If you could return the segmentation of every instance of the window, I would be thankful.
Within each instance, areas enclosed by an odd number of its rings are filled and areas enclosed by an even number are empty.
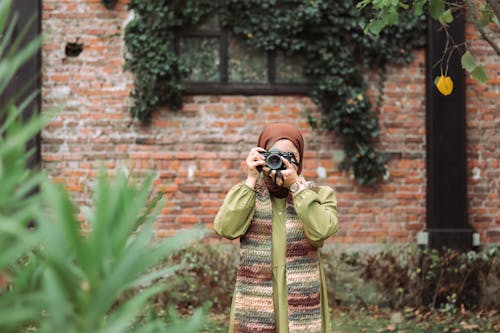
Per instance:
[[[217,16],[213,16],[195,28],[183,31],[177,35],[176,50],[177,54],[188,63],[192,70],[189,76],[185,81],[188,93],[199,94],[304,94],[309,92],[311,86],[303,73],[303,66],[304,60],[297,56],[289,56],[280,51],[274,52],[267,52],[250,48],[240,39],[233,36],[229,30],[220,27]]]

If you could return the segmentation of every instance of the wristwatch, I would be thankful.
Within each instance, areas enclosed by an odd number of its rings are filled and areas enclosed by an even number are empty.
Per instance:
[[[301,188],[299,187],[303,184],[299,181],[298,181],[294,183],[290,186],[290,188],[289,189],[291,193],[295,193]]]

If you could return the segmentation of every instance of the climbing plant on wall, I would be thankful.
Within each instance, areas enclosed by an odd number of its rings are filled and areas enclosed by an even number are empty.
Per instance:
[[[181,108],[185,89],[183,79],[191,72],[188,63],[176,54],[174,44],[176,34],[184,29],[201,24],[213,15],[218,15],[220,24],[242,40],[249,46],[266,51],[281,51],[288,55],[299,54],[304,58],[304,74],[313,84],[310,95],[312,99],[323,110],[321,118],[308,117],[312,126],[335,131],[343,140],[345,158],[339,167],[351,171],[360,185],[374,185],[382,178],[386,170],[387,157],[374,149],[373,142],[378,136],[378,124],[373,105],[365,95],[366,87],[362,71],[369,69],[382,69],[387,63],[402,64],[412,61],[412,50],[423,46],[425,42],[425,18],[412,16],[402,17],[406,24],[384,30],[377,39],[365,34],[363,28],[373,15],[367,10],[361,11],[356,8],[356,1],[304,0],[287,1],[265,0],[228,0],[224,1],[202,0],[169,1],[165,0],[131,0],[128,7],[134,11],[134,17],[126,27],[125,40],[127,49],[126,67],[134,73],[134,89],[131,94],[135,102],[131,110],[132,116],[148,123],[153,112],[161,105],[167,105],[175,110]]]

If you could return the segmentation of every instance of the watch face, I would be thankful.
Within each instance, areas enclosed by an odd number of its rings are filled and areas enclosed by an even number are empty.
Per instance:
[[[297,183],[295,183],[290,186],[290,191],[293,193],[297,191],[299,187],[299,184]]]

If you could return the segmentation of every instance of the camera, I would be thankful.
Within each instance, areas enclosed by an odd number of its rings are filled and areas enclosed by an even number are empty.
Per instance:
[[[270,151],[268,152],[262,152],[260,153],[265,159],[266,166],[270,168],[272,170],[283,170],[287,169],[281,158],[282,157],[286,158],[288,161],[298,166],[300,164],[299,163],[296,158],[294,153],[290,152]]]

